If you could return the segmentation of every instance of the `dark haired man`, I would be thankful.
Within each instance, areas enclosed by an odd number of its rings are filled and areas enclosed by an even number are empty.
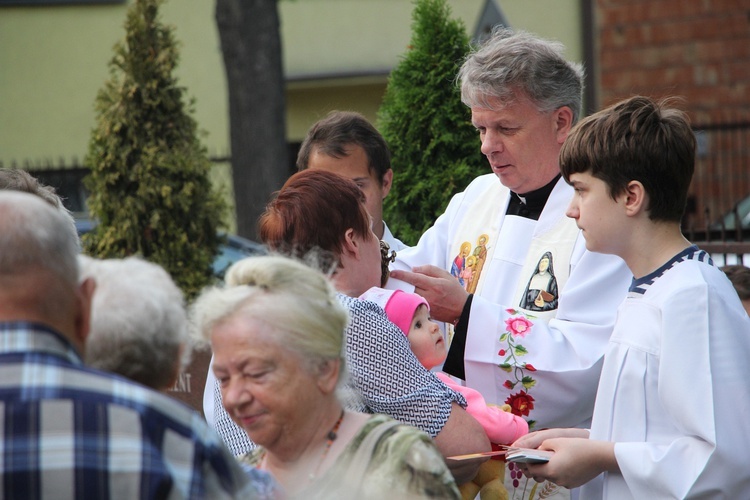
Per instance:
[[[367,119],[359,113],[347,111],[332,111],[324,118],[315,123],[309,130],[301,146],[297,159],[297,170],[319,169],[338,174],[353,180],[365,194],[367,209],[373,219],[373,231],[395,251],[405,248],[404,244],[392,235],[383,219],[383,200],[388,194],[392,186],[393,174],[390,161],[390,153],[383,137]]]

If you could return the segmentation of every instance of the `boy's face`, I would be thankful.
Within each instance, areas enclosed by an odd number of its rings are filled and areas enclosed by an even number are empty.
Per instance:
[[[440,364],[445,360],[447,353],[445,341],[439,328],[438,324],[431,320],[427,306],[423,304],[418,307],[412,320],[408,338],[412,350],[422,365],[428,370]]]
[[[567,216],[574,219],[585,238],[587,250],[602,253],[620,255],[618,243],[623,240],[622,234],[624,222],[627,218],[623,209],[623,198],[619,197],[615,200],[610,196],[608,188],[604,181],[587,173],[575,173],[570,176],[570,184],[574,187],[575,193],[566,212]]]
[[[376,235],[381,239],[383,232],[382,222],[383,214],[383,200],[390,191],[393,173],[390,169],[384,177],[382,183],[375,172],[370,170],[367,156],[365,151],[361,146],[352,144],[346,148],[346,155],[339,159],[321,152],[315,147],[312,151],[308,163],[308,169],[318,169],[338,174],[353,180],[363,192],[365,196],[365,204],[369,213],[373,218],[375,223],[374,230]]]

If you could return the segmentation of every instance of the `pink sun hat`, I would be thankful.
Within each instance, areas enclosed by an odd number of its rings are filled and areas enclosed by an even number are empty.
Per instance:
[[[423,304],[429,309],[429,305],[426,299],[415,293],[407,293],[401,290],[389,290],[377,287],[372,287],[358,298],[376,303],[385,310],[389,320],[401,329],[404,334],[408,335],[414,315],[418,307]]]

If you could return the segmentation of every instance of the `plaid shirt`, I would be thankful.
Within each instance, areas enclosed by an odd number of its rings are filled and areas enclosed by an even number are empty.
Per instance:
[[[72,345],[58,333],[42,325],[20,322],[0,323],[0,428],[4,431],[0,443],[0,498],[86,498],[257,498],[255,485],[197,413],[175,400],[120,377],[84,367]]]

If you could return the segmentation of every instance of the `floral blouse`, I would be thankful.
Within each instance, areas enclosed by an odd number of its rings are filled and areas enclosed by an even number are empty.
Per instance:
[[[369,453],[359,448],[366,437],[380,425],[393,420],[386,415],[378,414],[372,416],[354,437],[332,466],[315,483],[298,494],[298,498],[313,499],[335,499],[354,498],[358,500],[392,498],[407,499],[411,498],[458,499],[460,494],[442,456],[429,436],[416,428],[402,424],[395,425],[382,434],[372,449],[364,475],[355,478],[349,469],[360,453]],[[266,452],[261,446],[238,458],[245,465],[258,466]]]

